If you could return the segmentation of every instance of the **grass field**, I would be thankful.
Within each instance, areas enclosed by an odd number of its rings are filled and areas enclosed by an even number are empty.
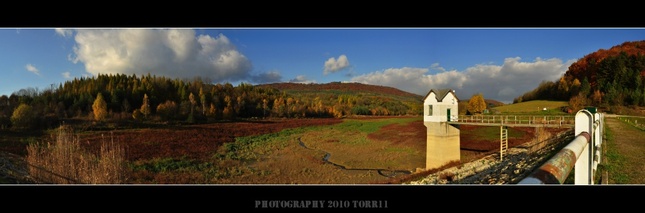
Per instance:
[[[603,169],[608,172],[609,184],[645,184],[645,168],[642,162],[645,161],[645,155],[641,154],[645,152],[645,143],[642,142],[642,138],[645,137],[645,131],[634,126],[626,122],[613,118],[608,118],[605,120],[606,126],[605,130],[606,138],[606,143],[604,144],[605,153],[601,163]]]
[[[559,109],[564,106],[568,106],[568,102],[564,101],[554,101],[537,100],[533,101],[530,101],[494,107],[493,110],[496,110],[501,113],[508,114],[567,114]]]

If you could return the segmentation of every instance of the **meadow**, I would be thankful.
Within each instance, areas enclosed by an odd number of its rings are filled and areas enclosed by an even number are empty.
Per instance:
[[[550,115],[555,114],[567,114],[560,108],[568,106],[568,102],[564,101],[557,101],[537,100],[529,101],[499,106],[492,108],[492,110],[496,111],[503,114],[534,114],[539,115],[546,114]]]

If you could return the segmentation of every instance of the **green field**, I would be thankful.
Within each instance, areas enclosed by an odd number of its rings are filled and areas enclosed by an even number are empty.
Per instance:
[[[504,114],[519,114],[517,113],[526,114],[567,114],[561,110],[561,107],[568,106],[568,102],[564,101],[554,101],[536,100],[534,101],[530,101],[512,104],[500,106],[492,108],[492,109]]]

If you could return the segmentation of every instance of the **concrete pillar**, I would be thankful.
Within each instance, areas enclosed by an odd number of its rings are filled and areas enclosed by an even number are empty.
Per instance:
[[[453,161],[460,161],[460,130],[457,128],[445,122],[424,122],[424,124],[427,128],[427,136],[426,169],[428,170],[438,168],[447,164]]]

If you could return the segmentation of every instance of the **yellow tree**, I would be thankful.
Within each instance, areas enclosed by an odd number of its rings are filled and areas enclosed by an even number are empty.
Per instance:
[[[482,94],[480,93],[473,95],[469,101],[468,100],[467,109],[471,114],[481,113],[485,110],[487,106],[486,105],[485,99],[484,99]]]
[[[194,110],[195,106],[197,103],[196,99],[192,92],[191,92],[189,96],[189,100],[191,104],[191,115],[193,112],[193,108]]]
[[[107,110],[107,104],[104,99],[101,93],[98,93],[96,98],[92,106],[94,117],[95,120],[98,121],[102,121],[106,118],[108,113]]]
[[[17,129],[29,129],[33,127],[36,120],[36,117],[33,108],[29,105],[22,103],[14,110],[10,119],[13,125],[12,128]]]
[[[139,110],[144,117],[145,118],[147,118],[151,113],[151,111],[150,107],[151,107],[149,103],[149,99],[147,95],[148,94],[144,94],[143,103],[140,108],[140,110]]]

